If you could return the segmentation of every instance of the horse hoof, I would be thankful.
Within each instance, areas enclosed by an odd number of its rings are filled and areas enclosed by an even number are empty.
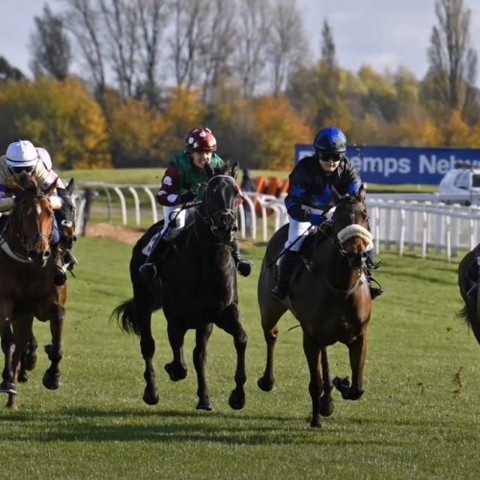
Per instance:
[[[319,420],[313,420],[313,418],[310,424],[311,427],[314,428],[321,428],[321,424]]]
[[[149,389],[145,389],[143,397],[143,401],[148,405],[152,406],[158,404],[160,399],[158,393],[155,389],[151,390]]]
[[[272,390],[274,385],[274,381],[266,381],[264,377],[260,377],[257,382],[257,386],[263,391],[268,392]]]
[[[320,415],[324,417],[328,417],[332,415],[334,410],[334,403],[332,399],[330,398],[329,400],[325,400],[325,401],[321,399],[320,404]]]
[[[0,393],[7,393],[13,395],[17,395],[17,391],[14,383],[12,382],[2,382],[0,385]]]
[[[53,375],[47,372],[46,372],[43,377],[42,384],[43,382],[44,387],[50,390],[57,390],[60,386],[60,380],[61,376],[60,373],[54,374]]]
[[[170,379],[175,382],[178,381],[185,379],[187,375],[187,369],[183,367],[182,366],[178,367],[173,363],[175,362],[170,362],[172,363],[165,364],[164,368],[167,373],[168,374]]]
[[[244,408],[246,401],[245,393],[243,392],[239,393],[234,390],[231,394],[229,398],[229,405],[232,409],[236,410],[240,410]]]
[[[210,401],[208,400],[199,400],[196,406],[196,409],[199,410],[212,411],[213,409],[213,407]]]
[[[27,376],[26,372],[20,372],[18,376],[18,381],[21,383],[26,383],[28,380],[28,374]]]

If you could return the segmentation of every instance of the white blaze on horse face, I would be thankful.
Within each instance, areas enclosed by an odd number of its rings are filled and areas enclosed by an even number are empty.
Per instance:
[[[35,204],[36,212],[37,210],[37,215],[40,216],[42,212],[42,208],[41,207],[40,202],[36,201]]]

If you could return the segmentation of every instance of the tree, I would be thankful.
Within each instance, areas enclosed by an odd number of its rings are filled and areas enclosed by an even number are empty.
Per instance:
[[[269,9],[267,0],[245,0],[240,2],[238,18],[238,36],[236,46],[236,68],[240,81],[242,92],[244,98],[251,98],[254,94],[255,88],[263,82],[267,54],[266,47],[269,35],[270,24],[269,17]]]
[[[101,20],[102,17],[99,10],[92,5],[91,0],[62,0],[68,5],[63,14],[66,27],[76,40],[76,44],[79,50],[81,60],[84,64],[84,72],[88,72],[87,74],[88,80],[93,83],[93,90],[97,99],[101,102],[103,96],[106,90],[106,71],[105,58],[107,54],[102,37],[104,30]]]
[[[81,82],[70,77],[63,81],[42,77],[34,82],[7,82],[0,92],[0,150],[4,151],[7,145],[16,138],[29,138],[33,143],[47,148],[54,158],[55,167],[68,169],[109,167],[111,163],[110,150],[105,119],[98,103],[93,100]]]
[[[430,46],[428,50],[428,57],[430,65],[428,75],[431,79],[433,86],[433,99],[437,101],[442,108],[443,118],[449,118],[452,111],[457,110],[464,112],[472,94],[476,79],[477,53],[470,45],[470,23],[471,11],[464,6],[463,0],[436,0],[435,10],[439,25],[433,27],[430,40]]]
[[[30,49],[32,58],[30,65],[35,77],[42,75],[51,76],[59,80],[65,80],[69,73],[69,69],[72,59],[71,46],[64,27],[64,23],[61,17],[53,15],[47,4],[43,10],[43,17],[34,17],[36,30],[30,36]]]
[[[277,96],[285,90],[287,78],[292,69],[297,66],[302,64],[303,58],[308,55],[308,47],[303,33],[301,16],[296,6],[296,2],[291,0],[278,0],[273,10],[268,45],[268,58],[272,73],[272,95]]]
[[[25,75],[18,69],[10,65],[8,61],[2,56],[0,56],[0,83],[10,80],[18,81],[26,79]]]

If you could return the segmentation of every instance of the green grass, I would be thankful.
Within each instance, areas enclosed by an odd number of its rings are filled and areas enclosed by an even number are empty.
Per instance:
[[[192,363],[193,331],[187,334],[185,352],[190,375],[182,382],[169,382],[162,366],[171,359],[162,313],[154,315],[154,334],[157,344],[155,362],[161,399],[157,407],[143,405],[143,365],[137,337],[124,334],[108,318],[113,307],[130,296],[128,265],[131,247],[115,241],[81,237],[75,250],[80,262],[75,279],[69,278],[68,320],[65,331],[62,387],[54,392],[45,390],[40,381],[48,362],[43,351],[28,383],[19,385],[19,411],[12,411],[0,406],[1,478],[68,479],[291,479],[347,478],[370,479],[477,479],[480,466],[478,435],[480,428],[480,348],[467,326],[454,315],[461,305],[456,284],[457,261],[450,263],[437,259],[423,260],[413,256],[399,257],[390,253],[379,255],[384,264],[376,276],[387,292],[375,302],[368,340],[369,351],[365,375],[366,392],[359,402],[346,402],[335,392],[335,413],[318,430],[309,428],[310,401],[307,391],[308,374],[301,344],[301,332],[291,314],[282,319],[276,359],[276,386],[271,393],[260,392],[255,383],[264,369],[265,349],[256,300],[256,286],[264,245],[244,244],[246,256],[255,260],[254,273],[250,279],[239,278],[240,309],[249,340],[247,351],[247,403],[243,411],[230,410],[227,398],[233,387],[234,351],[231,337],[216,328],[209,343],[207,373],[214,411],[196,412],[196,381]],[[346,348],[338,344],[329,350],[333,375],[350,375]],[[48,325],[34,324],[41,346],[49,341]]]

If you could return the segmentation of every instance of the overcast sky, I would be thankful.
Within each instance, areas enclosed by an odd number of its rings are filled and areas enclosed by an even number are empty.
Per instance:
[[[414,73],[418,79],[422,79],[427,70],[427,50],[432,27],[437,24],[434,7],[436,0],[297,0],[297,4],[304,14],[305,29],[310,41],[312,58],[318,60],[320,49],[320,34],[324,19],[328,20],[333,32],[339,66],[356,72],[364,64],[370,64],[376,71],[383,72],[387,68],[394,71],[401,65],[406,67]],[[4,56],[8,62],[30,76],[28,47],[29,35],[33,27],[33,17],[41,14],[45,2],[41,0],[0,0],[0,16],[2,23],[0,30],[0,56]],[[470,30],[472,45],[477,51],[480,61],[480,0],[464,0],[464,4],[472,11]],[[62,5],[60,0],[50,0],[49,5],[54,12]],[[477,86],[480,86],[480,70],[477,76]]]

